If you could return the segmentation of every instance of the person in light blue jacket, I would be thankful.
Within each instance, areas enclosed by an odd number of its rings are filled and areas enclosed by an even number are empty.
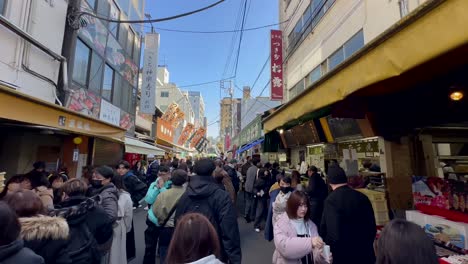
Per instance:
[[[145,197],[145,201],[147,202],[149,208],[148,215],[146,220],[147,228],[144,233],[145,241],[145,253],[144,257],[143,264],[154,264],[156,260],[156,252],[160,229],[158,225],[158,220],[151,209],[152,205],[154,204],[157,199],[158,195],[168,189],[172,187],[172,182],[169,180],[170,176],[170,171],[169,167],[165,166],[161,166],[159,170],[158,177],[155,182],[151,183],[149,188]]]

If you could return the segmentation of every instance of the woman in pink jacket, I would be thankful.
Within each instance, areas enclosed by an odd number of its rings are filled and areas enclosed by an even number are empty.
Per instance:
[[[292,193],[287,202],[286,212],[281,215],[274,226],[274,241],[276,249],[273,255],[273,264],[322,264],[331,263],[331,256],[326,259],[323,253],[324,243],[318,234],[316,225],[311,220],[309,208],[309,200],[306,193],[301,191],[296,191]]]

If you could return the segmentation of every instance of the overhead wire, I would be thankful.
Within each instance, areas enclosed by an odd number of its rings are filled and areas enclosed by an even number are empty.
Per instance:
[[[235,44],[238,34],[241,31],[236,30],[235,34],[232,35],[230,48],[229,49],[230,51],[226,62],[225,65],[223,73],[223,79],[228,74],[228,70],[231,64],[231,59],[234,53],[235,48]],[[241,25],[242,13],[243,12],[242,7],[242,1],[239,1],[240,3],[239,9],[236,20],[234,29],[235,28],[240,30]]]
[[[243,37],[243,33],[245,32],[241,31],[244,29],[246,17],[247,11],[247,6],[248,0],[245,0],[244,3],[244,8],[242,22],[240,36],[237,53],[236,59],[235,68],[233,76],[237,77],[237,73],[239,61],[241,48]]]
[[[70,14],[69,18],[72,25],[80,27],[80,18],[85,15],[104,21],[121,24],[124,23],[128,24],[147,23],[154,23],[172,20],[192,15],[212,8],[227,0],[220,0],[205,7],[201,8],[188,12],[184,13],[163,18],[156,19],[138,20],[126,20],[112,19],[107,17],[103,17],[89,12],[84,11],[80,11],[76,12]]]

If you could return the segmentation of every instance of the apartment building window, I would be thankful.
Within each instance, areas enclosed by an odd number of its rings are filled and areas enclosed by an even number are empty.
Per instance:
[[[90,59],[91,51],[91,49],[83,42],[79,39],[77,41],[75,52],[74,64],[73,69],[73,76],[72,74],[73,81],[83,86],[87,86],[88,76],[88,67]]]
[[[6,0],[0,0],[0,14],[3,15],[5,14],[6,6]]]
[[[169,92],[165,91],[162,91],[161,93],[161,97],[169,97]]]
[[[102,93],[101,92],[101,88],[103,71],[103,64],[104,64],[103,60],[96,52],[92,52],[90,70],[89,76],[90,75],[88,88],[98,94]]]
[[[131,28],[128,29],[127,42],[127,48],[126,46],[127,53],[130,58],[133,58],[134,55],[133,54],[135,42],[135,34]]]
[[[113,87],[114,71],[108,64],[105,64],[104,73],[103,83],[102,88],[102,97],[110,101],[111,101]]]
[[[299,19],[294,27],[293,31],[289,34],[288,39],[289,44],[288,48],[290,51],[293,50],[300,40],[305,38],[313,29],[330,8],[336,0],[311,0],[311,2],[304,12],[300,19]]]
[[[119,36],[118,40],[121,45],[122,49],[125,50],[126,50],[127,40],[129,32],[129,30],[128,25],[124,24],[120,24],[120,29]]]
[[[118,74],[114,74],[113,90],[112,95],[112,102],[114,105],[119,107],[122,108],[122,101],[124,100],[125,96],[124,92],[123,91],[123,83],[126,81]]]
[[[109,16],[110,6],[109,2],[107,1],[97,1],[97,5],[96,12],[98,15],[107,16],[105,17]],[[102,22],[105,26],[106,25],[109,23],[101,19],[101,24]]]
[[[361,30],[357,33],[350,39],[344,44],[344,50],[345,58],[347,58],[351,56],[360,49],[364,46],[364,41],[363,30]]]
[[[321,77],[322,76],[321,71],[321,67],[320,65],[311,71],[307,79],[308,79],[308,85],[310,85],[318,81]]]
[[[120,11],[115,3],[111,0],[110,3],[110,18],[113,19],[119,19],[120,17]],[[119,28],[119,24],[117,23],[111,23],[113,22],[109,23],[109,29],[112,34],[117,38],[118,38]]]
[[[328,60],[328,64],[329,70],[332,70],[342,62],[344,61],[344,51],[342,47],[341,47],[330,56]]]
[[[402,18],[408,14],[409,12],[409,1],[407,0],[399,0],[399,5],[401,18]]]
[[[96,0],[86,0],[86,1],[94,11],[95,8],[96,6]]]

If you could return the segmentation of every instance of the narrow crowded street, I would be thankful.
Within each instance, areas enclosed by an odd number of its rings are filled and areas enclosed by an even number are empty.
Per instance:
[[[238,221],[241,241],[241,245],[243,257],[242,263],[249,264],[258,264],[271,263],[272,257],[274,250],[274,243],[265,240],[263,231],[259,233],[254,232],[253,223],[247,224],[243,217],[238,216]],[[136,258],[129,263],[131,264],[140,264],[143,262],[144,250],[145,247],[144,242],[144,232],[146,228],[145,218],[146,220],[147,211],[140,208],[134,211],[134,219],[136,242]],[[238,208],[242,211],[244,204],[242,192],[240,192],[238,198]]]
[[[0,264],[407,264],[468,264],[468,0],[41,0],[0,0]]]

